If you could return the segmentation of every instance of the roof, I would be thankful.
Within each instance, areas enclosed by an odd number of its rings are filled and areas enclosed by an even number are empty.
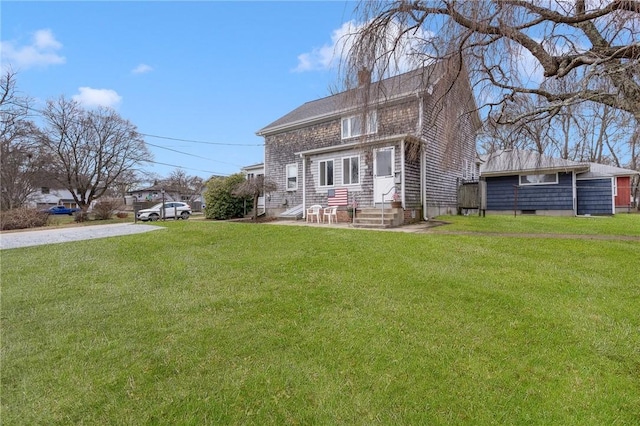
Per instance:
[[[580,163],[569,160],[550,157],[532,151],[512,150],[501,150],[493,153],[479,156],[480,162],[480,175],[489,176],[509,175],[519,173],[524,173],[554,171],[589,171],[589,165],[585,163]]]
[[[264,163],[262,162],[263,163],[259,163],[246,166],[242,167],[243,172],[244,171],[260,169],[264,169]]]
[[[580,174],[579,178],[605,177],[618,176],[627,176],[640,175],[640,172],[632,170],[591,162],[579,162],[558,158],[549,157],[532,151],[512,150],[501,150],[494,153],[479,156],[480,168],[480,174],[483,176],[500,176],[525,173],[557,172],[562,171],[566,172],[574,171]]]
[[[628,169],[607,165],[596,163],[589,163],[590,167],[590,171],[579,176],[582,178],[602,177],[619,176],[627,176],[640,175],[639,171]]]
[[[355,109],[364,104],[362,100],[365,94],[363,86],[330,96],[305,103],[258,131],[257,135],[261,136],[286,129],[293,126],[306,124],[317,120],[329,118]],[[432,74],[436,65],[431,65],[373,83],[368,88],[370,102],[374,104],[381,103],[419,93],[427,90],[437,81],[437,77]]]

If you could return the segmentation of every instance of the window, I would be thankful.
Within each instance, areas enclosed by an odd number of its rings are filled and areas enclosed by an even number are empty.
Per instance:
[[[343,158],[342,163],[343,168],[342,172],[344,185],[357,184],[359,183],[359,156],[354,156],[350,157]]]
[[[473,181],[477,180],[477,172],[475,163],[466,159],[463,162],[462,179],[466,181]]]
[[[363,134],[362,115],[353,115],[355,116],[345,117],[342,120],[342,139],[359,136]],[[366,114],[364,134],[368,134],[377,133],[377,114],[375,110]]]
[[[520,185],[530,185],[551,184],[558,184],[558,177],[557,173],[552,173],[550,174],[523,175],[520,175]]]
[[[297,164],[290,164],[286,166],[286,187],[288,191],[297,190],[298,185],[297,180],[298,173]]]
[[[334,161],[332,160],[319,161],[319,166],[320,186],[333,186],[334,167]]]
[[[50,194],[50,188],[48,187],[41,187],[41,193],[44,194]]]

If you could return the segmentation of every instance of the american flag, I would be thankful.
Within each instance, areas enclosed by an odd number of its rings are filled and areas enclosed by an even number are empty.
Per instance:
[[[339,188],[335,189],[330,189],[328,192],[328,206],[346,206],[348,203],[348,192],[347,188]]]

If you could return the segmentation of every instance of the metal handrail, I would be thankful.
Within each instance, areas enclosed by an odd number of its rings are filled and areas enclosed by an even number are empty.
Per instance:
[[[382,193],[381,214],[381,226],[385,227],[384,226],[384,213],[385,205],[384,207],[385,202],[384,200],[386,195],[387,195],[393,190],[395,193],[396,189],[395,185],[393,186],[392,186],[390,190],[383,194]]]

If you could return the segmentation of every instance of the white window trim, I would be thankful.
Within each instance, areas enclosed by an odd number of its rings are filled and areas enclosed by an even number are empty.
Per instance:
[[[352,119],[357,118],[362,118],[362,115],[353,115],[341,118],[341,139],[347,139],[365,135],[373,134],[377,133],[378,128],[377,111],[374,110],[367,113],[363,125],[364,129],[364,133],[353,134],[352,125]],[[348,130],[346,136],[343,128],[346,120],[348,125]],[[371,129],[372,117],[375,124],[375,128]]]
[[[329,187],[333,187],[335,184],[335,163],[334,159],[327,159],[323,160],[319,160],[318,165],[318,186],[324,188]],[[325,182],[324,186],[321,181],[321,175],[322,177],[321,171],[324,163],[325,171],[325,180],[327,180],[327,171],[326,166],[329,161],[333,164],[332,171],[332,179],[333,183],[329,185]]]
[[[540,173],[536,174],[523,174],[519,175],[519,185],[522,186],[546,185],[554,185],[559,183],[558,174],[559,173]],[[555,181],[553,182],[540,182],[528,183],[530,182],[524,183],[522,181],[522,177],[525,176],[530,176],[549,175],[553,175],[551,174],[555,175]]]
[[[286,190],[289,191],[296,191],[298,188],[298,167],[297,163],[290,163],[292,164],[287,164],[285,167],[285,182]],[[289,187],[289,178],[291,177],[295,177],[295,187]],[[295,167],[295,176],[291,176],[289,175],[289,171],[291,167]]]
[[[342,184],[346,186],[360,185],[360,156],[358,155],[352,155],[350,156],[346,156],[341,158],[342,174]],[[355,183],[351,182],[348,183],[344,182],[344,161],[349,158],[350,162],[350,163],[355,160],[358,166],[358,182]],[[349,172],[349,176],[351,176],[350,174]]]

